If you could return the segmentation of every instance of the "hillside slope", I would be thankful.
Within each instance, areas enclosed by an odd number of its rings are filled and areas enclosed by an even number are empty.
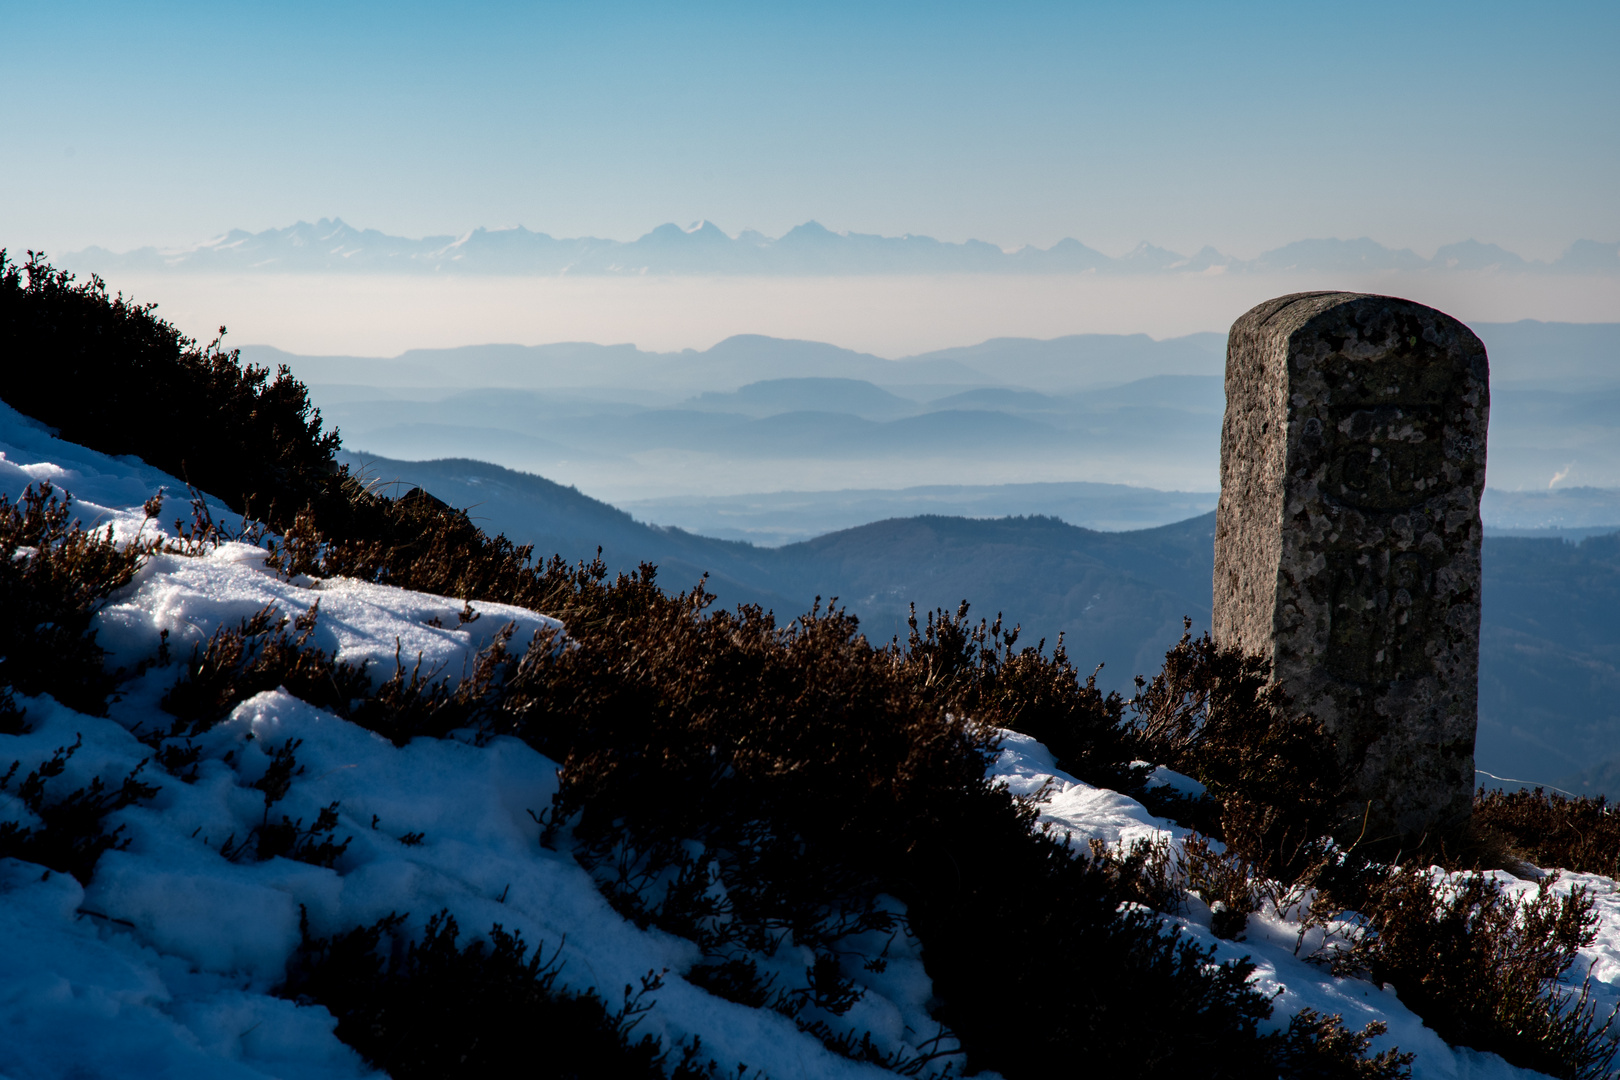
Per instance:
[[[490,534],[503,533],[517,543],[533,545],[537,559],[559,554],[571,562],[594,559],[598,549],[613,572],[632,572],[642,561],[657,564],[660,582],[674,590],[688,589],[709,573],[709,587],[727,607],[750,602],[781,611],[796,611],[807,605],[774,588],[771,555],[746,543],[719,540],[636,522],[628,513],[542,477],[466,459],[403,462],[344,450],[337,457],[381,493],[396,497],[418,486],[453,506],[466,509],[474,522]]]
[[[625,1009],[652,1050],[702,1049],[688,1078],[732,1074],[838,1080],[896,1075],[859,1051],[832,1052],[827,1041],[839,1033],[911,1075],[941,1075],[964,1062],[928,1014],[937,1005],[918,942],[903,919],[892,933],[846,936],[884,961],[841,964],[856,1001],[784,1014],[717,997],[695,942],[626,919],[564,841],[541,846],[529,814],[556,795],[559,766],[518,739],[460,733],[395,743],[276,687],[248,697],[191,740],[189,776],[150,766],[145,789],[104,817],[131,844],[106,850],[82,881],[16,858],[0,858],[0,1016],[8,1030],[6,1074],[24,1080],[80,1074],[132,1080],[162,1073],[247,1079],[380,1077],[354,1049],[358,1035],[325,1002],[293,992],[323,954],[309,939],[382,918],[398,941],[441,933],[457,919],[476,958],[513,940],[543,951],[575,995],[596,991],[611,1004],[625,985]],[[59,775],[36,769],[54,796],[93,777],[138,776],[153,747],[136,737],[170,724],[173,673],[164,645],[202,644],[265,605],[288,617],[319,600],[318,643],[340,661],[372,660],[381,675],[403,640],[436,668],[464,666],[506,619],[526,636],[555,625],[528,611],[480,602],[468,623],[453,600],[370,583],[275,574],[255,545],[230,541],[153,554],[96,617],[113,662],[148,662],[104,718],[77,713],[45,697],[20,699],[28,723],[0,733],[0,759],[63,762]],[[1307,958],[1329,941],[1291,900],[1253,912],[1244,941],[1214,935],[1218,913],[1191,891],[1176,913],[1153,917],[1219,962],[1236,963],[1271,1004],[1270,1030],[1312,1010],[1388,1025],[1372,1049],[1414,1052],[1415,1079],[1517,1080],[1534,1075],[1490,1053],[1448,1046],[1389,989],[1333,975]],[[142,500],[176,481],[128,457],[115,459],[67,444],[0,406],[0,491],[10,498],[45,476],[80,495],[76,513],[122,539],[182,540],[141,510]],[[994,783],[1020,796],[1041,793],[1040,820],[1079,844],[1163,843],[1176,859],[1199,849],[1187,831],[1122,795],[1081,782],[1058,768],[1040,742],[1007,732],[989,771]],[[1600,935],[1579,957],[1596,975],[1594,1008],[1620,997],[1620,898],[1606,879],[1577,874],[1572,880],[1599,890]],[[586,1034],[576,1025],[535,1043],[521,1030],[542,1076]],[[270,807],[297,820],[292,848],[266,853]],[[40,828],[26,795],[0,794],[4,823]],[[757,954],[776,976],[792,979],[806,949]],[[1136,1001],[1140,1035],[1154,1031],[1162,1000]],[[1500,876],[1512,896],[1534,896],[1535,885]],[[448,1002],[463,1022],[476,1023],[475,1002]],[[1045,965],[1054,988],[1077,975]],[[598,1075],[633,1075],[597,1058]],[[1251,1075],[1232,1061],[1210,1075]]]
[[[343,459],[359,465],[370,478],[424,488],[454,506],[465,507],[482,527],[571,560],[589,559],[599,544],[610,567],[627,570],[644,560],[659,564],[659,579],[669,587],[684,588],[705,573],[721,607],[753,602],[787,615],[808,609],[816,597],[836,598],[858,615],[875,641],[904,635],[910,603],[921,612],[971,601],[975,615],[1022,621],[1028,642],[1065,633],[1070,654],[1087,669],[1105,663],[1102,684],[1125,689],[1136,674],[1155,670],[1189,615],[1200,629],[1209,623],[1208,579],[1212,571],[1213,515],[1155,529],[1115,534],[1079,528],[1050,518],[972,519],[931,516],[877,522],[775,549],[642,525],[607,504],[532,475],[466,459],[408,463],[345,451]]]
[[[874,646],[846,613],[823,608],[780,622],[752,605],[728,611],[596,561],[542,565],[420,488],[386,498],[332,460],[338,445],[296,380],[242,367],[92,282],[81,287],[36,259],[13,269],[0,251],[0,351],[14,359],[0,393],[32,414],[0,408],[0,753],[17,753],[0,778],[0,987],[9,1077],[152,1074],[486,1076],[524,1059],[541,1075],[710,1080],[732,1072],[805,1077],[983,1071],[1036,1080],[1059,1061],[1145,1080],[1405,1080],[1415,1053],[1420,1076],[1515,1076],[1507,1062],[1575,1080],[1611,1080],[1620,950],[1616,823],[1600,801],[1484,795],[1470,824],[1417,847],[1351,834],[1326,733],[1270,692],[1263,664],[1187,635],[1135,700],[1104,695],[1068,659],[942,614],[891,646]],[[915,562],[917,541],[820,551],[847,573],[891,546]],[[203,483],[188,523],[163,502],[182,485],[154,461]],[[1079,539],[1125,573],[1129,560],[1081,529]]]
[[[1025,640],[1054,642],[1061,631],[1070,655],[1086,670],[1103,663],[1099,684],[1127,692],[1135,675],[1152,673],[1189,616],[1197,631],[1209,625],[1214,514],[1146,531],[1096,532],[1046,518],[973,519],[930,515],[881,521],[770,550],[642,524],[604,503],[530,475],[472,461],[406,462],[349,455],[368,462],[372,474],[423,487],[456,506],[467,506],[483,526],[574,560],[591,557],[600,542],[610,565],[627,570],[644,560],[660,564],[660,581],[681,588],[708,572],[720,606],[754,601],[780,613],[805,611],[816,597],[839,597],[876,641],[905,635],[909,604],[920,612],[970,601],[974,615],[1021,623]],[[1576,546],[1563,540],[1492,536],[1485,539],[1480,722],[1477,762],[1487,774],[1620,798],[1620,629],[1620,538],[1593,537]]]
[[[811,591],[842,598],[876,637],[903,636],[909,604],[921,611],[970,602],[976,615],[1022,623],[1026,640],[1046,639],[1051,645],[1062,632],[1070,655],[1085,669],[1106,664],[1102,684],[1124,688],[1135,675],[1156,670],[1165,649],[1181,634],[1183,617],[1191,617],[1200,631],[1209,624],[1207,549],[1213,550],[1213,514],[1169,526],[1126,533],[1107,533],[1084,529],[1049,518],[973,519],[927,516],[878,522],[779,549],[781,581],[795,583],[799,596]]]

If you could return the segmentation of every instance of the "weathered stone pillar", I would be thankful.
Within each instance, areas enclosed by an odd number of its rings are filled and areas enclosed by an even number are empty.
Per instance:
[[[1313,713],[1333,737],[1353,790],[1342,811],[1341,835],[1386,849],[1439,838],[1467,821],[1472,803],[1477,712],[1482,527],[1478,510],[1485,480],[1488,391],[1487,351],[1468,327],[1440,312],[1403,299],[1349,293],[1300,293],[1267,301],[1239,318],[1229,336],[1214,579],[1213,639],[1268,659],[1298,711]]]

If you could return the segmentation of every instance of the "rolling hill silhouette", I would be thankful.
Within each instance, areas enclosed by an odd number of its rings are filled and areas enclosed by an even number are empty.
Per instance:
[[[469,512],[481,527],[572,560],[594,557],[599,544],[609,565],[620,571],[653,561],[665,588],[687,589],[705,574],[720,606],[757,602],[785,620],[807,609],[816,597],[832,598],[859,616],[864,632],[877,641],[904,634],[911,604],[921,613],[970,601],[974,615],[1022,625],[1022,642],[1054,644],[1061,633],[1070,656],[1083,671],[1102,663],[1099,684],[1128,693],[1135,675],[1155,672],[1189,616],[1197,633],[1209,626],[1214,513],[1154,529],[1103,533],[1040,516],[981,519],[928,515],[877,521],[775,549],[639,523],[623,511],[546,479],[466,459],[405,463],[346,452],[372,479],[416,485]],[[1570,543],[1562,539],[1489,536],[1485,542],[1478,763],[1492,774],[1592,793],[1620,794],[1620,534]]]

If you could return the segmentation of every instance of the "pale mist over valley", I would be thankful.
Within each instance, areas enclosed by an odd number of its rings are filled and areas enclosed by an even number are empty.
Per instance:
[[[907,613],[970,601],[987,618],[1001,611],[1038,639],[1064,635],[1071,650],[1104,664],[1102,684],[1128,691],[1189,616],[1198,630],[1209,624],[1207,549],[1218,492],[1226,335],[1206,331],[1158,338],[1143,333],[1001,338],[889,357],[821,342],[739,333],[704,348],[661,351],[587,342],[417,349],[386,357],[305,355],[257,345],[243,347],[244,360],[292,369],[345,439],[344,460],[370,480],[431,491],[491,529],[578,560],[601,548],[613,567],[655,561],[673,588],[708,577],[721,603],[756,602],[783,612],[835,595],[879,638],[904,633]],[[1581,790],[1618,790],[1620,717],[1600,704],[1620,677],[1605,640],[1620,628],[1605,575],[1620,526],[1620,322],[1473,321],[1492,358],[1488,485],[1482,509],[1488,545],[1480,768]],[[1432,266],[1383,288],[1445,286],[1449,268]],[[1550,669],[1585,673],[1548,694]],[[1620,278],[1588,273],[1574,280],[1602,289]],[[1560,719],[1578,711],[1590,718],[1572,729]]]
[[[1190,618],[1199,632],[1210,620],[1208,552],[1218,491],[1227,335],[1220,327],[1263,296],[1333,286],[1412,296],[1459,313],[1486,344],[1491,362],[1488,484],[1481,512],[1488,537],[1480,768],[1575,789],[1620,792],[1620,717],[1599,702],[1620,682],[1620,661],[1603,642],[1620,628],[1597,570],[1620,527],[1620,321],[1620,245],[1582,241],[1541,262],[1475,242],[1442,245],[1428,258],[1366,240],[1295,242],[1240,262],[1207,248],[1200,262],[1143,245],[1114,259],[1072,240],[1040,250],[795,228],[776,240],[699,225],[658,227],[635,241],[561,240],[519,229],[410,240],[327,220],[164,250],[76,251],[64,263],[221,312],[248,363],[291,370],[344,441],[341,460],[384,492],[422,487],[490,530],[573,560],[602,555],[617,570],[652,561],[671,589],[706,579],[722,605],[753,601],[783,613],[835,596],[879,639],[905,633],[907,613],[970,604],[1102,665],[1101,684],[1127,692]],[[599,340],[477,344],[485,316],[513,335],[584,331]],[[949,332],[1090,327],[1107,331],[944,340]],[[443,344],[367,354],[364,341],[392,344],[415,336]],[[609,336],[622,326],[659,344],[641,346]],[[257,343],[284,335],[304,348]],[[1547,681],[1559,666],[1581,677]]]
[[[1203,333],[1155,341],[1146,335],[1076,335],[1052,340],[1002,339],[891,360],[821,343],[740,334],[704,350],[654,354],[626,345],[481,346],[408,352],[393,358],[303,356],[264,346],[245,346],[243,357],[267,367],[285,364],[311,386],[325,416],[342,428],[352,452],[389,457],[472,457],[548,477],[632,510],[648,521],[726,538],[775,544],[910,511],[984,516],[1042,513],[1092,528],[1116,529],[1166,523],[1190,504],[1214,507],[1223,398],[1224,334]],[[1475,325],[1492,350],[1494,387],[1489,525],[1494,528],[1581,528],[1605,524],[1602,498],[1570,491],[1620,487],[1620,434],[1614,402],[1620,387],[1620,327],[1528,322]],[[1111,494],[1097,484],[1149,490]],[[817,505],[833,520],[813,519]]]
[[[130,4],[0,5],[0,506],[0,1079],[607,1080],[1620,1080],[1620,110],[1616,3],[1198,3],[798,4]]]

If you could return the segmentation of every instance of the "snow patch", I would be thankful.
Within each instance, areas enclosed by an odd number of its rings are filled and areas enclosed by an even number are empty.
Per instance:
[[[671,973],[639,1030],[670,1041],[696,1035],[725,1071],[740,1063],[783,1080],[893,1075],[834,1055],[779,1014],[722,1001],[678,977],[701,958],[695,944],[621,919],[570,855],[541,847],[535,819],[556,790],[556,764],[518,740],[498,738],[485,745],[418,738],[402,748],[277,690],[256,695],[197,741],[202,751],[194,784],[148,770],[157,797],[111,816],[131,845],[103,856],[90,887],[14,859],[0,860],[0,1015],[9,1080],[85,1075],[113,1078],[167,1076],[339,1078],[379,1076],[336,1037],[328,1011],[271,996],[298,942],[300,908],[318,935],[339,933],[397,911],[411,933],[444,908],[473,936],[499,922],[537,948],[560,951],[563,984],[610,998],[651,970]],[[515,648],[557,621],[508,605],[478,604],[476,622],[462,623],[460,601],[342,579],[285,581],[264,568],[261,548],[229,542],[201,556],[155,555],[97,615],[99,639],[125,668],[155,656],[164,629],[175,655],[268,606],[290,619],[319,601],[318,645],[385,677],[395,658],[457,678],[504,624],[516,624]],[[1164,924],[1227,959],[1251,958],[1256,989],[1275,996],[1277,1027],[1303,1007],[1342,1014],[1351,1028],[1382,1019],[1390,1032],[1375,1043],[1417,1052],[1414,1077],[1477,1080],[1531,1076],[1491,1055],[1448,1047],[1388,990],[1333,976],[1305,959],[1322,944],[1322,929],[1302,933],[1296,908],[1259,911],[1240,942],[1214,938],[1209,909],[1195,898]],[[160,529],[139,507],[157,489],[184,494],[184,484],[140,462],[86,451],[0,404],[0,492],[15,498],[26,486],[46,479],[75,494],[78,517],[125,540]],[[24,735],[0,735],[0,766],[17,759],[26,770],[82,736],[82,745],[52,788],[69,791],[97,775],[115,782],[149,753],[130,732],[165,722],[155,705],[176,675],[158,667],[128,685],[108,718],[85,717],[46,698],[22,700],[32,728]],[[1189,834],[1129,798],[1063,774],[1041,743],[1009,731],[989,773],[1013,794],[1040,799],[1040,820],[1077,844],[1183,843]],[[219,854],[227,838],[244,839],[265,813],[262,794],[251,787],[286,740],[297,740],[301,773],[273,812],[308,821],[334,801],[340,805],[335,839],[354,838],[332,870],[283,859],[235,863]],[[938,1029],[927,1016],[932,989],[915,941],[900,935],[890,946],[885,972],[849,971],[868,991],[845,1020],[887,1048],[923,1047]],[[1599,940],[1582,954],[1602,1012],[1620,1000],[1620,885],[1603,878],[1566,874],[1559,888],[1590,887],[1603,920]],[[29,819],[17,799],[0,795],[0,821]],[[1192,794],[1192,781],[1160,769],[1154,780]],[[776,960],[785,972],[808,959],[789,947]],[[216,519],[230,520],[228,510],[210,501]],[[1535,886],[1508,878],[1511,891]]]

